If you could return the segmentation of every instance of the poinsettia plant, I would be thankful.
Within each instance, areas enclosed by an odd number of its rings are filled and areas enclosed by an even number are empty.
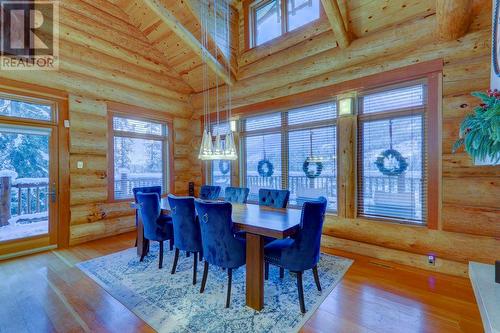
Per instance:
[[[453,149],[454,154],[463,145],[465,150],[474,160],[489,160],[496,164],[500,161],[500,92],[496,89],[494,90],[488,90],[487,93],[479,92],[472,93],[472,95],[481,99],[482,103],[478,106],[474,108],[474,112],[466,116],[460,125],[459,138],[454,144]]]

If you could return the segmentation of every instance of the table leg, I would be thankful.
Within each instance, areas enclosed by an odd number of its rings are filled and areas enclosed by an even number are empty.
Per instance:
[[[246,305],[258,311],[262,310],[264,306],[264,239],[259,235],[248,233],[246,235]]]
[[[144,236],[144,232],[142,219],[140,215],[138,213],[138,217],[137,222],[138,220],[137,229],[137,254],[140,258],[143,254],[147,255],[149,251],[149,240],[145,239]]]

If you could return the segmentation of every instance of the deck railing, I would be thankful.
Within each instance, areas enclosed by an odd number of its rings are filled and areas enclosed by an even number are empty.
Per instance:
[[[133,193],[132,189],[136,187],[159,186],[163,185],[163,180],[161,174],[159,177],[143,176],[138,175],[130,176],[126,174],[121,174],[119,179],[115,179],[114,186],[115,194],[115,198],[118,199],[130,198],[133,197]]]
[[[13,181],[11,177],[2,177],[0,180],[0,226],[7,225],[12,217],[25,217],[29,220],[31,216],[33,219],[41,217],[42,213],[48,212],[49,202],[49,186],[48,179],[44,178],[32,179],[17,179]]]

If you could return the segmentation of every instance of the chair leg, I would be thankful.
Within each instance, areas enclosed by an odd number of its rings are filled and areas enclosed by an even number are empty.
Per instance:
[[[228,270],[228,288],[227,293],[226,306],[224,307],[229,308],[231,296],[232,277],[232,270],[230,267]]]
[[[200,251],[199,254],[199,261],[201,262],[203,258],[203,251]]]
[[[190,252],[187,251],[186,253],[186,257],[190,257]]]
[[[207,261],[205,261],[204,264],[204,268],[202,280],[200,291],[200,293],[203,293],[205,289],[207,278],[209,267],[209,265]]]
[[[197,270],[198,256],[196,252],[194,252],[193,255],[193,285],[196,285],[197,279]]]
[[[141,256],[140,261],[141,262],[143,262],[145,255],[145,254],[144,252]]]
[[[176,248],[175,251],[173,266],[171,272],[171,274],[174,274],[175,273],[178,260],[179,256],[179,249]]]
[[[297,272],[297,282],[299,301],[300,305],[300,309],[301,313],[305,313],[306,312],[305,308],[304,299],[303,287],[302,280],[302,272]]]
[[[279,270],[279,276],[282,280],[284,277],[284,268],[280,267]]]
[[[173,249],[174,242],[173,239],[174,238],[170,239],[169,244],[169,250],[172,251]]]
[[[312,270],[313,270],[314,279],[317,287],[318,291],[322,291],[321,285],[320,282],[318,273],[317,266],[314,266]]]
[[[268,280],[269,278],[269,263],[267,262],[265,262],[265,280]]]
[[[138,240],[136,236],[134,247],[137,247],[138,243]]]
[[[160,241],[159,244],[159,269],[162,269],[163,263],[163,256],[164,252],[163,241]]]

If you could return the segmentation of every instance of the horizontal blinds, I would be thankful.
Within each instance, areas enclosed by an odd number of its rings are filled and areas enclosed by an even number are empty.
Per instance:
[[[326,196],[329,202],[328,210],[332,211],[337,209],[336,131],[336,121],[337,113],[335,100],[285,111],[250,117],[243,119],[243,127],[242,137],[244,160],[243,168],[246,187],[250,188],[250,200],[258,200],[258,189],[265,188],[279,189],[285,188],[290,190],[290,205],[301,206],[304,201],[316,199],[320,196]]]
[[[250,190],[249,200],[258,200],[258,193],[260,188],[278,189],[282,189],[282,147],[281,143],[282,135],[279,131],[278,133],[274,133],[248,136],[244,138],[244,144],[245,164],[244,164],[246,179],[246,185]]]
[[[113,129],[117,131],[127,132],[139,134],[160,135],[166,135],[166,125],[158,123],[144,120],[133,119],[116,116],[113,119]]]
[[[333,101],[330,102],[312,105],[294,109],[288,111],[288,125],[303,125],[314,122],[323,121],[333,120],[337,117],[337,112],[336,103]]]
[[[360,102],[361,111],[359,124],[358,151],[358,215],[368,217],[391,219],[420,224],[426,224],[427,172],[427,162],[425,148],[425,123],[426,85],[418,84],[413,86],[392,89],[362,96]],[[391,111],[390,115],[384,113]]]

